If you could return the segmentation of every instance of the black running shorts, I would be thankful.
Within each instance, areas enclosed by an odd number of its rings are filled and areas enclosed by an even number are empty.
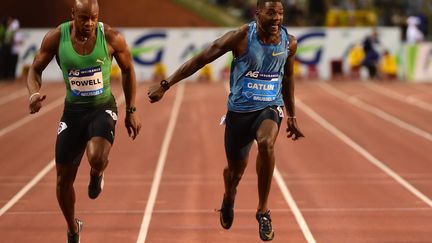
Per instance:
[[[111,144],[114,142],[115,132],[115,126],[117,119],[117,110],[112,108],[108,109],[99,108],[97,109],[90,109],[82,111],[64,112],[60,122],[57,134],[56,146],[55,151],[56,163],[63,164],[70,164],[79,165],[87,145],[87,142],[93,137],[102,137],[108,140]]]
[[[267,119],[273,120],[280,127],[283,115],[282,107],[272,106],[258,111],[243,113],[228,111],[225,122],[226,123],[225,134],[225,151],[228,160],[236,161],[245,160],[248,156],[252,143],[256,138],[256,134],[262,122]]]

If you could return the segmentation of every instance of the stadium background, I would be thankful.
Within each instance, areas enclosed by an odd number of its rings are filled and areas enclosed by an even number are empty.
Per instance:
[[[299,77],[327,80],[343,76],[349,76],[349,66],[347,60],[350,49],[357,43],[361,43],[364,38],[372,32],[372,28],[377,28],[381,44],[380,52],[386,49],[397,58],[398,71],[397,75],[399,79],[410,81],[429,81],[432,69],[429,65],[431,45],[425,41],[416,45],[408,45],[404,42],[407,16],[416,15],[426,23],[422,27],[427,41],[430,32],[428,23],[431,6],[425,1],[385,1],[362,0],[340,1],[318,0],[285,1],[285,25],[289,27],[289,31],[299,38],[299,49],[297,55],[298,64],[296,70]],[[135,63],[138,67],[137,72],[140,81],[150,79],[161,64],[165,66],[167,73],[171,72],[181,63],[195,54],[215,38],[232,28],[252,19],[256,1],[215,0],[211,1],[203,0],[194,1],[186,0],[162,1],[127,1],[121,3],[117,1],[105,1],[100,7],[100,20],[110,24],[124,33],[135,57]],[[70,18],[70,1],[28,1],[25,7],[17,8],[13,2],[4,2],[0,12],[0,16],[12,16],[19,19],[25,36],[23,45],[21,45],[17,72],[18,77],[25,74],[44,34],[47,30]],[[224,76],[231,57],[228,55],[203,71],[214,79],[219,79]],[[180,30],[184,33],[176,34],[174,38],[183,38],[185,43],[178,56],[174,56],[169,47],[173,43],[170,32]],[[56,71],[55,63],[47,69],[46,80],[57,80],[60,76]],[[361,69],[360,75],[362,79],[367,78],[366,69]],[[203,29],[197,31],[198,27],[207,29],[206,34],[201,34]],[[50,14],[38,14],[50,9]],[[114,75],[118,75],[118,68],[114,67]],[[155,32],[156,36],[147,37],[144,35],[154,35],[150,32]]]
[[[331,59],[322,64],[328,70],[329,78],[309,76],[307,65],[302,67],[305,76],[296,78],[296,113],[299,125],[307,137],[294,143],[284,136],[284,123],[276,145],[277,166],[270,197],[272,216],[276,233],[275,243],[381,243],[386,242],[397,243],[429,242],[432,237],[432,160],[430,154],[432,143],[432,87],[429,79],[421,80],[414,75],[410,78],[403,66],[398,80],[387,82],[379,80],[351,80],[349,76],[331,77]],[[77,214],[85,223],[82,242],[126,243],[158,243],[175,242],[182,243],[259,242],[254,214],[257,201],[254,161],[250,163],[239,187],[236,205],[236,218],[233,228],[227,231],[220,228],[217,211],[223,191],[222,172],[226,162],[223,147],[223,126],[218,126],[221,115],[226,112],[227,78],[223,76],[215,82],[187,82],[174,86],[158,104],[149,104],[146,95],[151,79],[140,79],[137,94],[138,115],[144,126],[139,137],[132,143],[123,126],[124,106],[120,82],[113,81],[113,91],[119,106],[119,117],[115,145],[112,150],[103,193],[96,202],[87,198],[88,162],[83,159],[75,185],[77,196]],[[23,77],[0,84],[0,241],[5,243],[44,242],[64,242],[65,224],[55,197],[54,145],[56,132],[64,98],[64,86],[60,79],[48,81],[46,71],[41,92],[48,96],[39,115],[28,115],[28,95]],[[208,1],[193,0],[189,1],[148,0],[118,1],[100,0],[102,20],[127,33],[131,51],[154,50],[147,55],[140,55],[141,59],[153,59],[166,41],[150,43],[137,50],[133,43],[135,38],[152,31],[168,33],[176,43],[168,45],[171,49],[164,54],[196,53],[209,39],[249,19],[249,1],[212,1],[213,13],[221,14],[219,20],[200,17]],[[427,11],[429,1],[377,1],[332,1],[340,7],[328,10],[326,18],[316,19],[322,25],[311,25],[309,15],[294,19],[288,27],[291,31],[325,33],[328,39],[304,43],[298,55],[317,54],[316,50],[343,53],[346,48],[330,46],[340,41],[338,35],[354,37],[350,41],[361,40],[377,23],[383,42],[394,48],[401,58],[405,47],[403,26],[383,23],[380,17],[386,15],[375,8],[386,2],[413,14],[415,5]],[[49,28],[70,19],[70,1],[3,1],[0,16],[11,15],[20,19],[23,30],[35,35],[32,43],[40,46],[40,40]],[[424,68],[416,72],[429,78],[427,65],[416,65],[416,60],[428,64],[429,44],[427,40],[411,46],[410,66]],[[306,12],[308,1],[298,0],[295,6]],[[151,66],[143,75],[151,76],[157,66]],[[338,28],[334,27],[333,16],[339,16]],[[296,14],[288,16],[302,16],[297,9],[289,10]],[[255,158],[257,150],[253,147],[250,158]],[[229,56],[219,64],[227,65]],[[58,67],[53,66],[52,73],[58,73]],[[202,32],[204,39],[194,38]],[[386,4],[388,12],[394,11]],[[182,50],[174,49],[181,44]]]

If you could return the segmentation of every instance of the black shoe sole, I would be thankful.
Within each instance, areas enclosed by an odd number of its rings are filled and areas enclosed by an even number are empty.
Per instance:
[[[234,217],[234,212],[233,207],[230,206],[223,203],[222,204],[220,211],[219,209],[220,215],[220,223],[223,228],[228,230],[229,229],[230,229],[233,223]],[[226,222],[224,219],[224,214],[227,214],[228,219]],[[232,216],[228,215],[231,214]]]
[[[104,177],[103,173],[100,179],[97,191],[92,189],[94,188],[93,187],[91,183],[89,183],[88,188],[88,195],[90,199],[95,199],[99,196],[103,189]],[[90,181],[92,181],[92,178],[90,178]],[[92,177],[91,174],[90,177]]]
[[[77,225],[78,229],[78,231],[75,235],[74,233],[73,235],[68,232],[67,233],[68,243],[80,243],[80,234],[82,230],[83,226],[83,222],[77,218],[76,217],[75,221]],[[70,238],[73,237],[73,239]]]

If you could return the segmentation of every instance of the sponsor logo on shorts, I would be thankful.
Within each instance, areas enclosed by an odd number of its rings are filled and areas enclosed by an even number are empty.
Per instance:
[[[284,113],[282,107],[280,106],[278,106],[277,109],[279,113],[279,117],[283,118],[284,117]]]
[[[58,129],[57,134],[59,134],[67,128],[67,124],[64,122],[60,122],[59,125]]]
[[[105,110],[105,112],[109,114],[115,122],[116,121],[117,121],[118,118],[116,113],[110,110]]]
[[[220,118],[220,122],[219,125],[225,125],[226,123],[226,115],[224,115]]]

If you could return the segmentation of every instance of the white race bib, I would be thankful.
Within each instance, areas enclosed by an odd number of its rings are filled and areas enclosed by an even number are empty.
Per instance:
[[[242,94],[244,97],[250,101],[257,101],[268,102],[272,101],[276,99],[279,88],[279,73],[275,72],[271,73],[261,73],[257,71],[253,72],[254,71],[249,71],[245,76],[243,85]]]
[[[103,93],[103,79],[102,70],[100,66],[96,66],[98,67],[94,67],[83,69],[73,69],[69,70],[68,75],[71,90],[74,96],[81,96],[85,97],[92,96],[96,96]]]

